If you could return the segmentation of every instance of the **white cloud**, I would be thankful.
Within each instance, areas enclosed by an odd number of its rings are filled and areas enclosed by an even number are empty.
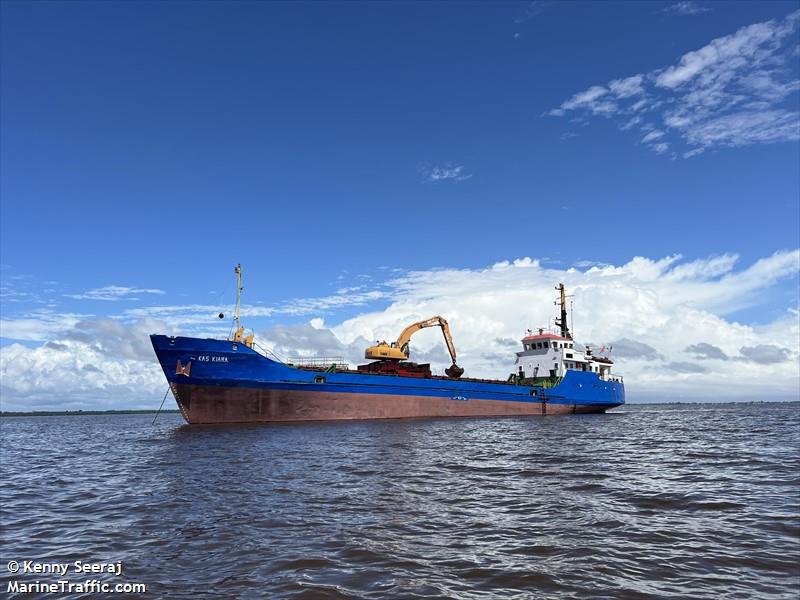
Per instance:
[[[783,277],[797,276],[800,266],[800,252],[779,252],[739,271],[732,270],[737,258],[731,254],[683,263],[678,255],[657,261],[638,257],[621,266],[596,266],[585,271],[543,268],[537,261],[527,260],[500,263],[484,270],[442,270],[410,273],[394,282],[396,292],[392,304],[384,310],[360,315],[332,328],[345,347],[358,339],[393,339],[406,324],[438,313],[449,319],[462,364],[471,375],[503,377],[512,369],[513,355],[496,340],[519,339],[527,328],[547,326],[553,317],[551,298],[554,284],[563,280],[576,295],[575,332],[580,341],[607,343],[628,339],[653,349],[653,355],[621,360],[617,368],[626,375],[632,398],[677,393],[687,397],[710,398],[733,379],[743,382],[734,394],[745,398],[749,395],[791,397],[797,388],[797,372],[790,361],[771,364],[767,370],[759,370],[753,363],[737,362],[703,374],[680,367],[695,359],[685,348],[699,343],[712,344],[735,357],[741,347],[773,344],[798,357],[798,329],[796,315],[780,319],[780,326],[767,330],[726,320],[724,315],[758,303],[763,291]],[[438,331],[423,331],[414,337],[413,350],[429,351],[440,342]],[[507,357],[506,362],[496,359],[500,354]],[[435,365],[443,369],[446,361]]]
[[[567,111],[581,109],[586,110],[596,115],[610,115],[617,111],[617,105],[606,99],[609,93],[607,88],[600,86],[593,86],[582,92],[577,93],[563,103],[559,108],[551,110],[549,114],[553,116],[563,116]]]
[[[627,130],[632,128],[642,123],[643,119],[639,116],[634,116],[628,121],[620,127],[623,130]]]
[[[592,86],[586,90],[575,94],[564,102],[559,107],[548,112],[552,116],[564,116],[568,111],[585,110],[592,114],[608,117],[613,115],[619,111],[618,101],[636,98],[636,104],[641,107],[645,101],[639,97],[644,91],[643,87],[644,75],[638,74],[630,77],[610,81],[607,86]]]
[[[661,11],[683,16],[694,15],[710,11],[711,9],[701,5],[691,0],[683,0],[672,5],[666,7]]]
[[[60,314],[50,310],[37,310],[19,317],[0,319],[0,338],[25,341],[45,341],[73,327],[87,316],[73,313]]]
[[[641,143],[648,143],[656,140],[664,136],[664,132],[659,130],[653,130],[648,133],[642,138]]]
[[[783,39],[793,31],[797,18],[795,12],[783,22],[772,21],[754,24],[740,29],[736,33],[712,40],[709,44],[698,50],[689,52],[682,56],[679,65],[667,68],[657,75],[655,82],[659,87],[676,88],[703,74],[710,74],[712,80],[729,71],[736,71],[764,61],[778,49]]]
[[[644,92],[642,85],[644,77],[640,74],[623,79],[614,80],[609,83],[609,90],[618,98],[626,98],[640,94]]]
[[[380,293],[389,305],[342,321],[316,315],[307,323],[278,325],[258,333],[257,341],[284,356],[342,356],[352,364],[362,363],[364,348],[380,339],[393,340],[408,323],[439,314],[449,319],[460,362],[469,375],[503,378],[513,369],[514,353],[525,330],[552,325],[554,286],[562,281],[575,296],[574,331],[578,342],[613,345],[617,371],[625,376],[630,401],[646,399],[719,399],[720,390],[725,390],[725,399],[755,400],[796,397],[799,391],[797,362],[800,357],[800,315],[795,306],[771,322],[754,326],[732,320],[727,315],[759,305],[776,282],[800,274],[800,251],[782,251],[737,269],[737,256],[731,253],[686,262],[678,254],[655,260],[638,256],[621,265],[580,263],[591,268],[551,268],[530,257],[500,262],[482,269],[442,269],[401,273],[383,284]],[[165,387],[146,335],[155,332],[176,333],[173,316],[202,305],[159,308],[165,321],[96,318],[60,320],[51,314],[55,324],[48,339],[35,348],[13,343],[0,348],[0,379],[3,409],[155,407]],[[418,332],[412,340],[412,360],[431,361],[437,371],[448,365],[440,330],[431,328]],[[266,309],[244,305],[242,315],[259,314]],[[41,339],[42,331],[29,338]],[[326,299],[319,306],[331,306]]]
[[[579,259],[573,263],[573,266],[581,268],[584,268],[598,266],[609,266],[605,263],[592,260],[583,259]]]
[[[757,112],[745,111],[708,119],[685,128],[685,137],[688,142],[699,147],[699,149],[718,145],[723,146],[742,146],[757,143],[767,143],[800,139],[800,121],[797,113],[783,110]]]
[[[598,99],[606,95],[608,91],[605,87],[599,86],[593,86],[585,91],[576,94],[562,105],[562,108],[569,110],[575,108],[589,105]]]
[[[163,290],[148,288],[140,288],[112,285],[89,290],[81,294],[65,294],[66,297],[85,300],[115,301],[125,299],[137,299],[129,297],[141,294],[165,294]]]
[[[328,312],[349,306],[361,306],[384,299],[387,295],[387,291],[378,289],[367,289],[364,285],[339,289],[336,294],[326,296],[292,299],[274,306],[258,306],[243,304],[240,310],[241,317],[304,316],[322,312]],[[219,322],[219,326],[226,330],[234,309],[233,305],[220,306],[199,304],[142,307],[125,310],[122,316],[128,319],[138,319],[149,318],[167,321],[184,330],[191,331],[198,326],[207,330],[215,320],[217,314],[221,311],[225,316],[226,320]]]
[[[80,321],[72,328],[59,336],[59,342],[76,342],[84,345],[93,351],[108,357],[138,360],[149,360],[152,356],[152,349],[148,335],[156,332],[173,334],[178,333],[178,329],[162,321],[146,318],[129,323],[117,319],[106,317],[99,317]]]
[[[432,182],[439,182],[448,180],[459,181],[463,181],[471,178],[474,174],[466,173],[464,165],[455,165],[451,163],[445,163],[444,165],[431,167],[423,165],[419,165],[419,170],[422,174],[425,181]]]
[[[18,410],[109,409],[124,408],[157,408],[160,398],[167,386],[161,370],[156,361],[110,357],[83,343],[63,341],[53,346],[44,345],[34,349],[18,344],[0,347],[0,404],[5,411]]]
[[[657,153],[657,154],[661,154],[665,152],[669,149],[669,144],[665,142],[659,142],[661,143],[653,144],[652,147],[653,151]]]
[[[800,113],[790,97],[800,91],[800,79],[798,75],[797,32],[800,10],[785,17],[743,27],[734,33],[712,40],[702,48],[685,53],[674,65],[654,69],[648,73],[611,81],[605,85],[595,85],[572,96],[547,114],[560,117],[575,112],[585,115],[621,118],[619,129],[628,130],[643,123],[638,113],[647,113],[664,124],[658,129],[671,139],[647,146],[657,153],[663,153],[667,147],[661,144],[674,144],[678,139],[690,147],[680,153],[685,159],[695,156],[707,148],[800,140]],[[673,6],[686,8],[692,3],[679,3]],[[649,131],[642,124],[641,131]]]

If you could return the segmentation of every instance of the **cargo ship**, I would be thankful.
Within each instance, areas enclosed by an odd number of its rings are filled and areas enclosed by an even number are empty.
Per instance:
[[[464,370],[456,364],[456,353],[447,321],[439,316],[412,324],[393,343],[381,342],[366,349],[365,357],[373,361],[352,369],[340,360],[281,360],[255,343],[254,334],[246,335],[240,317],[242,267],[236,266],[237,292],[233,335],[225,340],[151,334],[153,347],[184,420],[193,424],[453,417],[480,417],[601,413],[625,403],[624,381],[611,373],[613,362],[609,357],[594,355],[590,348],[576,348],[568,326],[565,285],[558,285],[560,313],[554,330],[539,329],[522,338],[522,349],[515,354],[514,371],[505,379],[463,378]],[[410,362],[410,337],[421,328],[436,326],[441,327],[453,363],[442,376],[433,374],[429,365]]]

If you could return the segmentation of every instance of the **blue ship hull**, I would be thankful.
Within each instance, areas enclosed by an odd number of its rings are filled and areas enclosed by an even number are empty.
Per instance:
[[[266,358],[244,344],[223,340],[151,335],[152,344],[184,418],[190,423],[205,423],[467,416],[534,415],[602,412],[625,403],[624,386],[622,382],[603,380],[594,372],[568,371],[558,384],[550,388],[520,385],[499,381],[437,377],[424,378],[354,372],[327,372],[296,368]]]

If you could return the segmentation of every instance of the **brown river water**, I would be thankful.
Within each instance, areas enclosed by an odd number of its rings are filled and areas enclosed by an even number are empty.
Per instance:
[[[237,426],[185,426],[177,414],[161,415],[152,427],[152,415],[56,417],[12,417],[0,419],[0,597],[100,597],[94,592],[23,592],[13,585],[94,579],[110,583],[145,583],[147,592],[101,596],[141,598],[424,598],[795,599],[800,597],[800,403],[752,404],[630,405],[607,414],[548,417],[413,420]],[[10,572],[10,561],[69,565],[68,574]],[[122,574],[77,574],[75,563],[122,563]]]

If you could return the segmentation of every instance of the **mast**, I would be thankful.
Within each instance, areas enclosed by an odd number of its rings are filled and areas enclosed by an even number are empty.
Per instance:
[[[252,348],[254,341],[254,333],[244,337],[245,328],[241,325],[240,311],[241,301],[241,295],[243,290],[242,281],[242,272],[241,265],[238,263],[234,270],[237,277],[237,292],[234,319],[235,327],[235,331],[230,341],[237,342],[242,342],[247,346]]]
[[[241,265],[238,263],[234,270],[237,277],[237,290],[235,311],[234,318],[235,326],[236,324],[237,338],[241,335],[237,333],[241,327],[240,318],[240,310],[241,294],[243,289],[242,284],[242,274]]]
[[[560,292],[560,297],[557,303],[560,307],[560,318],[556,319],[556,325],[560,328],[561,336],[568,339],[573,339],[568,327],[567,315],[566,294],[564,283],[559,283],[559,285],[554,288]]]

